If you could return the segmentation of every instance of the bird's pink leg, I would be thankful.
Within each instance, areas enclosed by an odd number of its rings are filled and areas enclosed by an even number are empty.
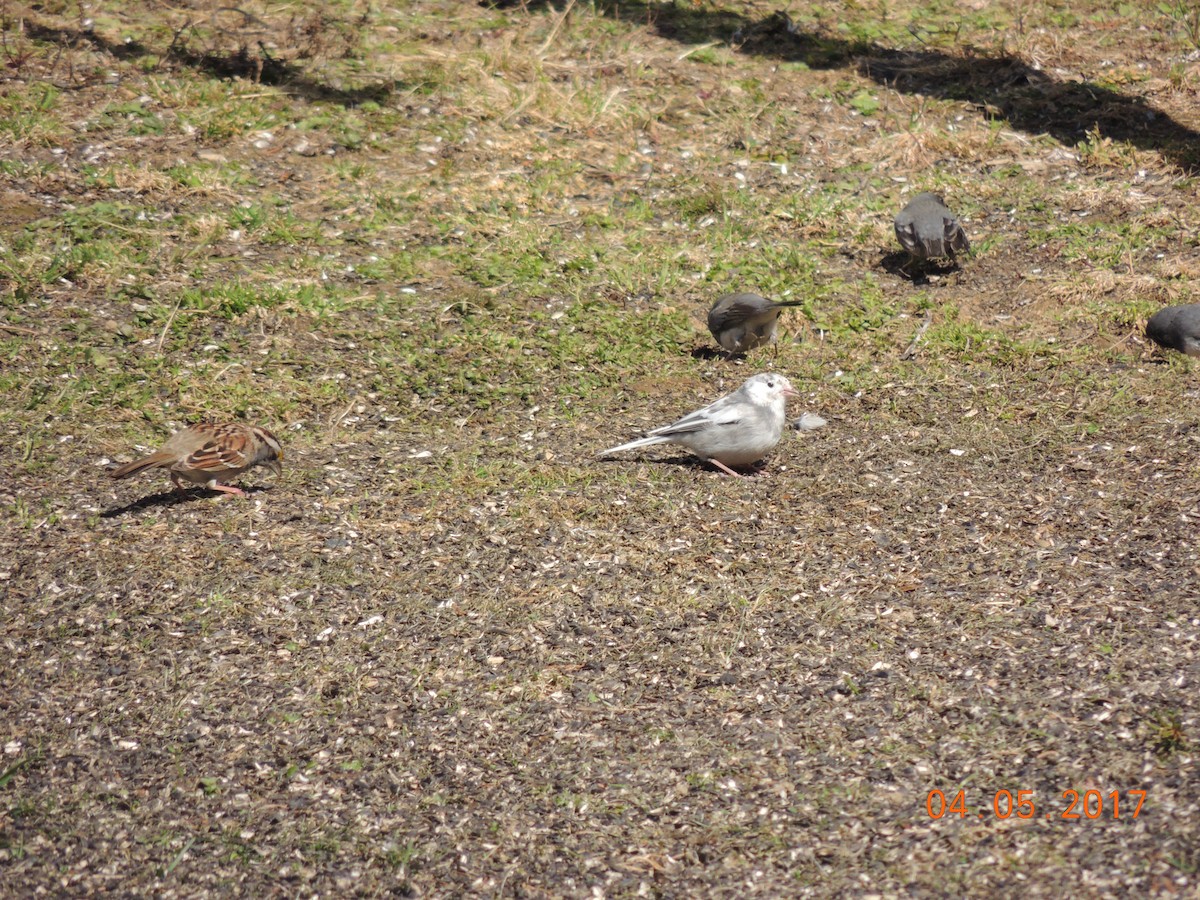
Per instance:
[[[208,488],[215,491],[241,496],[246,496],[245,492],[238,488],[232,486],[219,484],[215,480],[207,484]]]
[[[741,474],[735,471],[716,459],[710,459],[707,461],[726,473],[735,477],[742,477]]]

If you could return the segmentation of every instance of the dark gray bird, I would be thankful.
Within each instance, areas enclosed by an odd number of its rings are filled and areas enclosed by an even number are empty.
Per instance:
[[[896,236],[900,243],[911,256],[920,260],[948,257],[955,262],[955,252],[970,252],[970,243],[961,225],[940,196],[929,192],[924,192],[915,196],[894,218],[894,228]]]
[[[777,322],[781,308],[802,305],[804,300],[774,302],[753,293],[732,293],[719,298],[709,311],[707,322],[710,331],[720,346],[731,354],[744,352],[775,341]]]
[[[1162,308],[1149,319],[1146,328],[1146,336],[1162,347],[1175,350],[1194,357],[1200,357],[1200,303]]]

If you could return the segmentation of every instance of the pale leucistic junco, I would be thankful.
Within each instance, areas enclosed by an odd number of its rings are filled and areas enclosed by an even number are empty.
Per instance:
[[[1150,318],[1146,327],[1146,336],[1162,347],[1179,351],[1193,357],[1200,357],[1200,304],[1188,304],[1161,309]]]
[[[751,377],[735,391],[671,424],[654,429],[645,437],[602,451],[600,456],[662,443],[676,443],[730,475],[739,475],[733,467],[747,467],[761,460],[780,441],[786,421],[786,398],[798,395],[786,377],[773,373],[763,373]]]
[[[911,256],[920,260],[948,257],[954,262],[956,252],[970,252],[970,244],[966,234],[956,217],[946,206],[941,196],[928,192],[917,194],[894,218],[895,234],[900,243]]]
[[[732,293],[719,298],[709,311],[707,322],[710,331],[720,346],[731,354],[741,353],[774,342],[780,310],[786,307],[801,305],[804,301],[772,301],[752,293]]]

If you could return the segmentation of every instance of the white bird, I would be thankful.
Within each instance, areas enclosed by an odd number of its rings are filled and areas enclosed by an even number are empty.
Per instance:
[[[763,373],[751,377],[735,391],[671,424],[654,429],[645,437],[602,451],[600,456],[662,443],[677,443],[730,475],[738,476],[732,467],[746,467],[760,460],[779,442],[785,426],[787,397],[798,395],[786,377],[772,373]]]
[[[774,342],[780,310],[787,307],[802,305],[803,300],[774,302],[753,293],[732,293],[724,296],[715,301],[707,317],[707,322],[710,332],[721,347],[732,354],[738,354]]]

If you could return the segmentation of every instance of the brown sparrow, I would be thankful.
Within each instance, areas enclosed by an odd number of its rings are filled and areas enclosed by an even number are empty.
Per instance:
[[[236,424],[201,423],[187,427],[174,434],[158,452],[110,470],[110,477],[120,479],[151,468],[166,468],[177,490],[185,489],[182,480],[206,486],[212,490],[244,496],[244,490],[219,483],[218,478],[233,478],[260,464],[267,465],[277,476],[281,474],[280,460],[285,456],[278,440],[272,433],[261,427]]]

